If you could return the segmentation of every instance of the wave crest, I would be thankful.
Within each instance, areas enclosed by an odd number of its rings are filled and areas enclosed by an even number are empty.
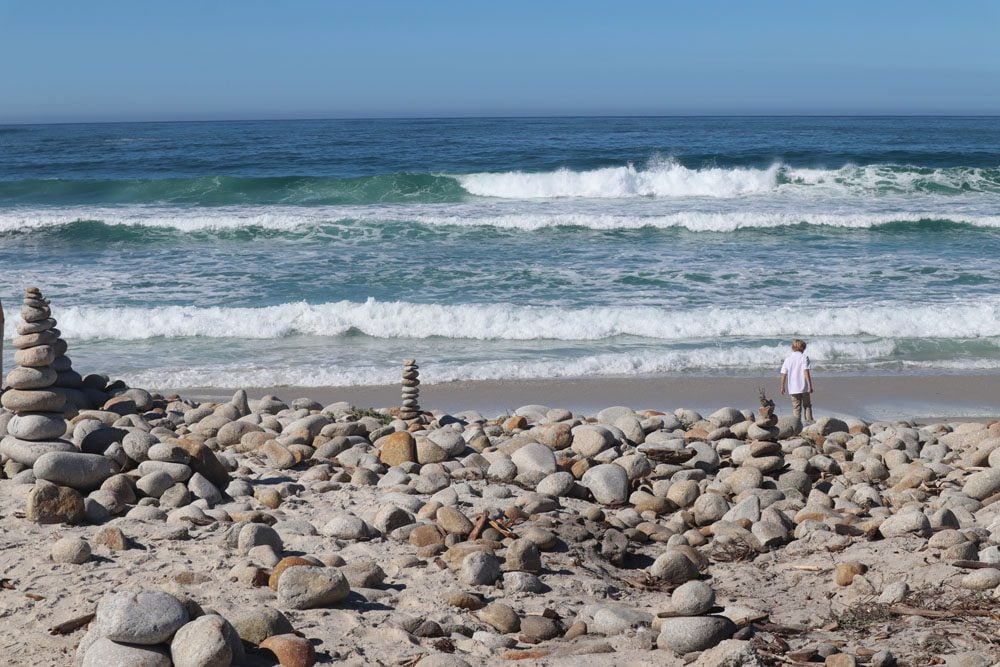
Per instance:
[[[572,308],[489,304],[439,305],[402,302],[384,302],[371,299],[363,303],[343,301],[323,304],[291,303],[258,308],[235,308],[186,306],[97,308],[70,307],[58,309],[59,326],[67,339],[88,340],[110,339],[129,340],[194,337],[270,339],[299,335],[336,337],[356,332],[375,338],[396,339],[443,338],[485,340],[597,340],[629,336],[668,341],[736,337],[783,338],[795,335],[821,337],[844,336],[872,336],[886,338],[967,338],[1000,336],[1000,303],[990,303],[905,306],[900,304],[827,308],[707,308],[678,311],[662,308],[629,306]],[[13,335],[16,311],[8,311],[7,336]]]

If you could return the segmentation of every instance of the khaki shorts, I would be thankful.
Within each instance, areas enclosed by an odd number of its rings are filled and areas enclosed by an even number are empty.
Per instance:
[[[790,394],[793,412],[796,416],[800,416],[802,408],[809,410],[812,407],[811,402],[811,393],[801,393],[799,394]]]

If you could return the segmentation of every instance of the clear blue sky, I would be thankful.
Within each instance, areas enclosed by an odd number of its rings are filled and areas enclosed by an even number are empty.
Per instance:
[[[169,0],[0,0],[0,122],[244,118],[491,115],[826,113],[1000,113],[1000,1],[726,1],[384,0]]]

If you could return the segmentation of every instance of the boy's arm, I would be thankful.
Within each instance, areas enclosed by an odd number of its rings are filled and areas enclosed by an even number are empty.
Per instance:
[[[806,383],[806,389],[807,393],[813,393],[813,387],[811,377],[811,373],[809,369],[805,369],[804,372],[804,376]]]
[[[780,394],[785,396],[787,389],[787,373],[781,373],[781,381]]]

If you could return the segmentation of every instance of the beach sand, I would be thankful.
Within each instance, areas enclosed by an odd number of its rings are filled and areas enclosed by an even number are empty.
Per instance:
[[[585,412],[591,412],[612,405],[668,411],[683,407],[708,413],[722,405],[754,410],[758,403],[757,391],[762,385],[778,405],[779,414],[791,412],[788,399],[778,394],[778,378],[773,377],[647,377],[559,379],[507,381],[466,381],[421,386],[421,403],[426,409],[450,411],[477,410],[487,416],[495,416],[524,405],[539,404]],[[816,375],[813,400],[816,415],[849,416],[867,420],[983,418],[1000,415],[1000,375],[880,376],[826,376]],[[287,400],[306,395],[324,404],[343,400],[359,407],[385,407],[399,404],[399,385],[360,387],[308,387],[288,386],[247,389],[253,399],[270,393]],[[235,388],[198,387],[178,390],[183,396],[203,400],[229,400]]]

